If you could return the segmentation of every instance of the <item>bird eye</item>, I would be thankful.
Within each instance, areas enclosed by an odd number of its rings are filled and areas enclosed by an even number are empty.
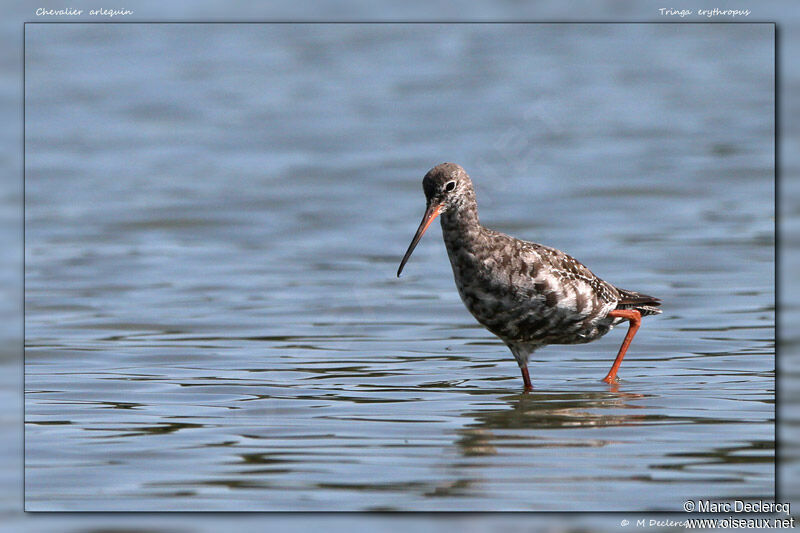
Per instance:
[[[454,181],[449,181],[445,186],[445,191],[449,192],[454,190],[456,185],[456,182]]]

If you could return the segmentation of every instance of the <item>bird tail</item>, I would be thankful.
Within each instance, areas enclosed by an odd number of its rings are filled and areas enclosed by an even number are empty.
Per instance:
[[[637,310],[644,316],[658,314],[662,314],[661,305],[661,300],[652,296],[623,289],[618,289],[621,298],[618,302],[617,309],[633,309]]]

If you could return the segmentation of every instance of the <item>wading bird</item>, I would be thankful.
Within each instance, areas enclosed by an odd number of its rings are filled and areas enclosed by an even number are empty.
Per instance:
[[[659,299],[640,293],[618,288],[594,275],[588,268],[564,252],[539,244],[523,241],[484,227],[479,222],[476,198],[472,182],[462,167],[453,163],[443,163],[433,168],[424,176],[423,187],[426,199],[426,209],[421,222],[399,266],[398,277],[422,236],[436,217],[441,215],[443,235],[458,291],[464,304],[477,321],[502,340],[510,349],[521,369],[525,390],[532,389],[527,363],[531,353],[544,345],[588,343],[601,337],[616,325],[627,320],[629,328],[615,360],[604,381],[611,384],[618,380],[617,371],[630,344],[640,325],[643,316],[661,313]]]

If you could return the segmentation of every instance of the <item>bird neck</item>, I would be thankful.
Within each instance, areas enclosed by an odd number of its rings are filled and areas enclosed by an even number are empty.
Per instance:
[[[473,191],[469,191],[443,213],[440,218],[445,242],[448,248],[455,247],[460,247],[468,244],[479,237],[482,228],[479,222],[478,212],[476,199]]]

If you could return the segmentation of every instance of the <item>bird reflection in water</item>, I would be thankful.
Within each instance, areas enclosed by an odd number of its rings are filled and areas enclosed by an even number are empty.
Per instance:
[[[538,391],[506,397],[509,408],[474,411],[463,415],[476,421],[471,426],[459,431],[459,437],[456,443],[464,457],[497,455],[496,446],[502,446],[503,441],[514,441],[517,446],[520,439],[525,439],[525,446],[538,447],[560,447],[571,446],[596,447],[605,445],[606,441],[595,439],[570,440],[546,438],[528,433],[509,434],[504,430],[544,430],[637,425],[647,423],[653,416],[636,412],[645,407],[630,401],[645,398],[645,394],[621,392],[616,385],[609,391],[584,392]]]

